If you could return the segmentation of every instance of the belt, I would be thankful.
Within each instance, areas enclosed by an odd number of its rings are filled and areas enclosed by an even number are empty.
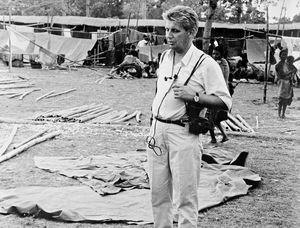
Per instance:
[[[182,119],[180,120],[168,120],[162,119],[158,117],[155,117],[155,119],[159,121],[164,123],[175,124],[180,126],[185,127],[185,124],[183,120]]]

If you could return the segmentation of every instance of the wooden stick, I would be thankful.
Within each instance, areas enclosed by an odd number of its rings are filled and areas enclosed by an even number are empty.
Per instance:
[[[109,123],[111,120],[120,115],[121,114],[117,111],[112,111],[114,112],[111,112],[104,116],[103,117],[102,119],[97,122],[104,123]]]
[[[71,89],[58,93],[50,95],[49,95],[45,98],[48,98],[46,99],[54,97],[68,93],[72,92],[76,90],[76,88],[72,88],[74,89]]]
[[[112,110],[109,106],[102,106],[104,107],[99,107],[95,109],[93,109],[83,113],[81,113],[75,116],[73,116],[71,117],[78,118],[84,118],[95,115],[96,114],[100,113],[109,109]]]
[[[37,98],[36,101],[38,101],[48,96],[49,95],[53,94],[55,91],[54,89],[53,91],[51,91]]]
[[[21,100],[26,96],[35,91],[39,91],[42,89],[38,88],[36,89],[34,89],[30,91],[28,91],[22,94],[19,98]]]
[[[13,157],[18,154],[22,153],[23,152],[29,148],[37,144],[52,138],[57,136],[61,134],[59,131],[55,131],[45,135],[45,136],[37,138],[25,144],[20,147],[8,152],[4,155],[0,156],[0,163]]]
[[[141,121],[141,115],[142,115],[141,111],[137,111],[136,118],[136,120],[139,124]]]
[[[23,94],[21,93],[16,93],[8,97],[9,99],[14,98],[18,96],[21,96]]]
[[[88,121],[96,118],[100,116],[104,116],[103,115],[108,113],[112,111],[112,109],[110,108],[107,109],[97,113],[95,113],[92,115],[86,116],[79,119],[79,122],[84,123],[82,122],[86,122]]]
[[[9,137],[4,144],[0,149],[0,156],[4,154],[11,143],[13,139],[13,138],[15,135],[17,131],[18,127],[18,125],[15,125]]]
[[[251,132],[255,132],[253,128],[242,118],[242,115],[241,117],[238,113],[236,116]]]
[[[228,112],[228,118],[236,125],[243,131],[244,131],[248,132],[249,130],[248,128],[243,125],[240,121],[231,114]]]
[[[0,96],[5,95],[10,95],[15,94],[17,93],[12,91],[10,92],[0,92]]]
[[[77,107],[78,108],[65,113],[62,113],[63,116],[67,117],[71,117],[72,115],[87,111],[88,110],[94,107],[96,105],[94,104],[90,105],[85,105]]]
[[[221,121],[220,123],[223,128],[227,130],[231,130],[231,129],[226,122],[227,121]]]
[[[33,85],[18,85],[14,86],[8,86],[0,87],[0,89],[13,89],[28,88],[35,86]]]
[[[241,129],[232,122],[231,123],[230,119],[226,119],[228,120],[225,120],[229,127],[234,131],[241,131]]]
[[[124,118],[128,113],[128,111],[124,110],[123,110],[119,112],[119,115],[111,119],[110,122],[111,123],[117,120]]]
[[[115,123],[124,122],[129,120],[135,117],[138,111],[134,111],[133,113],[117,120],[113,121],[113,123]]]
[[[100,123],[101,121],[106,119],[110,116],[116,114],[114,113],[118,113],[118,112],[114,110],[110,110],[109,112],[103,115],[98,117],[91,122],[94,123]]]
[[[21,146],[38,137],[42,135],[48,131],[48,129],[46,129],[42,131],[37,133],[34,135],[30,137],[18,144],[14,146],[13,145],[13,149],[19,148]]]
[[[99,104],[101,105],[97,105],[93,107],[92,107],[89,109],[83,112],[78,113],[70,116],[74,118],[82,117],[87,115],[94,114],[97,112],[99,112],[108,108],[110,107],[108,106],[101,106],[104,104]]]

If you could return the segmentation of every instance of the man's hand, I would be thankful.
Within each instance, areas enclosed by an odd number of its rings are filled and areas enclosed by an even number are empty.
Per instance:
[[[176,83],[172,88],[173,90],[175,99],[181,99],[185,101],[189,101],[193,100],[194,96],[195,96],[196,92],[194,91],[189,87],[182,84]]]

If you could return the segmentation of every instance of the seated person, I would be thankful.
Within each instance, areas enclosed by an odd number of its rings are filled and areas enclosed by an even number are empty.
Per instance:
[[[138,51],[136,50],[136,46],[135,45],[131,45],[130,49],[128,53],[128,55],[131,55],[138,58]]]
[[[120,64],[115,68],[111,70],[111,74],[115,72],[118,74],[123,74],[128,75],[128,74],[134,77],[141,78],[142,76],[142,72],[145,67],[145,64],[142,62],[136,57],[128,54],[129,55],[126,55],[122,63]]]
[[[92,52],[90,49],[87,53],[87,56],[83,63],[84,66],[91,66],[93,63],[92,56]]]

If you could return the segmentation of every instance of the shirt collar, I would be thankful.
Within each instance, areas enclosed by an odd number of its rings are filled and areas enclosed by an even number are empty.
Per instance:
[[[194,52],[195,49],[197,49],[192,43],[189,49],[182,59],[181,60],[181,64],[183,65],[187,65],[190,61]],[[170,58],[172,58],[174,53],[175,52],[171,51],[169,53]]]
[[[193,55],[194,51],[196,48],[192,43],[189,49],[185,55],[182,59],[181,62],[183,65],[187,65],[190,61]]]

